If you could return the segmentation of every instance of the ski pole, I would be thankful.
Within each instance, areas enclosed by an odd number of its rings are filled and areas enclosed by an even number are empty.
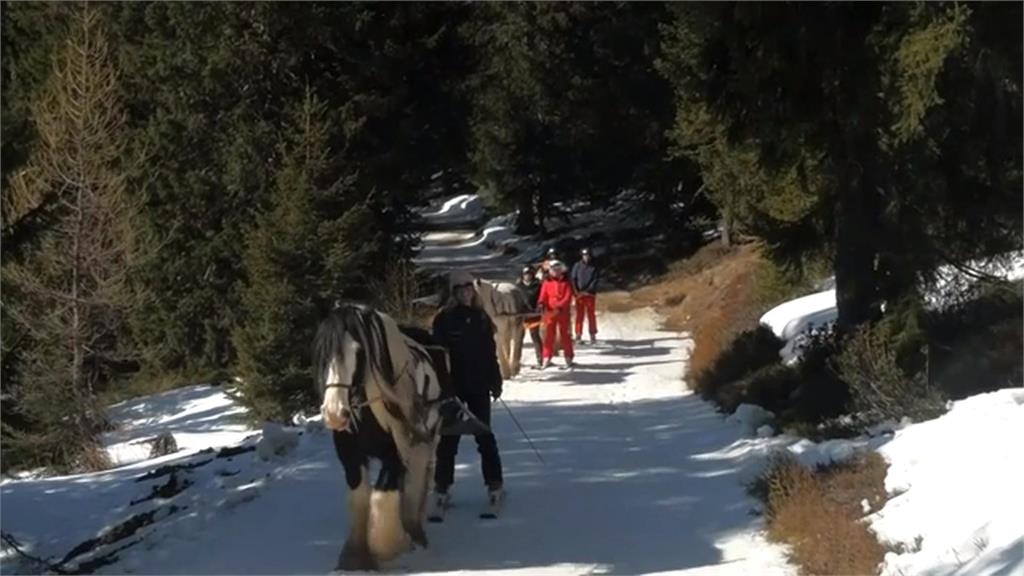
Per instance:
[[[499,398],[499,400],[506,410],[525,439],[526,439],[537,458],[543,465],[545,462],[534,445],[532,441],[525,431],[504,400]]]

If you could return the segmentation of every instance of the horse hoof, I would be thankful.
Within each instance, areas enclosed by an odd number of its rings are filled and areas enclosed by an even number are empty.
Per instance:
[[[414,544],[422,548],[428,548],[428,540],[424,530],[423,530],[422,526],[418,526],[407,530],[411,540]]]
[[[339,557],[336,570],[343,571],[374,571],[378,569],[378,565],[375,559],[370,552],[368,547],[351,547],[347,546],[342,549]]]

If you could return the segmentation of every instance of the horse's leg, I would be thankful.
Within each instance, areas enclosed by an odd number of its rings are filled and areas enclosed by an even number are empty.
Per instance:
[[[409,539],[406,538],[400,489],[405,475],[405,469],[393,445],[382,458],[382,466],[371,499],[371,510],[369,548],[377,560],[389,560],[409,550]]]
[[[403,481],[402,494],[402,525],[414,543],[424,548],[428,546],[427,538],[423,528],[423,522],[426,512],[427,493],[432,472],[432,462],[434,451],[434,443],[423,443],[411,448],[409,452]]]
[[[502,320],[497,323],[498,325],[495,335],[497,352],[501,375],[505,379],[510,378],[510,371],[508,358],[507,337],[507,332],[505,328],[505,321]]]
[[[513,375],[518,375],[521,370],[521,364],[522,350],[525,331],[521,322],[516,322],[512,328],[511,347],[512,345],[512,369]]]
[[[368,544],[370,501],[370,490],[366,460],[359,450],[354,437],[351,433],[334,431],[333,435],[336,452],[343,465],[349,491],[348,496],[349,533],[338,560],[338,570],[373,570],[377,568],[377,564],[370,551]]]

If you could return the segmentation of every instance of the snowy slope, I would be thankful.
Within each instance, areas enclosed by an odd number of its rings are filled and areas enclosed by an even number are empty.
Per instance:
[[[869,518],[871,527],[883,541],[900,546],[905,552],[887,554],[883,575],[915,574],[924,575],[1024,574],[1024,452],[1019,445],[1024,437],[1024,388],[1010,388],[976,396],[957,402],[945,416],[899,430],[892,441],[881,448],[880,452],[891,464],[886,480],[886,490],[895,496],[878,512]]]

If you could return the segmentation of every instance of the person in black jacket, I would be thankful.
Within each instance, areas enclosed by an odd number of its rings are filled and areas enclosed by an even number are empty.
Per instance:
[[[493,322],[479,305],[472,275],[458,270],[450,275],[451,299],[433,321],[433,335],[449,352],[452,382],[456,395],[481,422],[490,427],[491,400],[500,398],[502,391],[502,379],[497,359]],[[503,483],[502,467],[495,436],[489,432],[474,435],[481,458],[483,477],[491,497],[500,495]],[[443,435],[437,448],[435,474],[435,490],[439,496],[446,497],[449,487],[454,483],[454,470],[460,435]]]
[[[596,341],[597,327],[595,310],[597,289],[599,278],[599,271],[592,261],[592,256],[589,249],[585,248],[581,250],[581,260],[574,265],[571,271],[571,281],[576,299],[576,312],[575,331],[576,341],[581,342],[584,319],[585,316],[589,324],[590,342]]]
[[[537,310],[537,302],[541,284],[537,279],[535,270],[531,266],[527,266],[522,269],[521,275],[516,284],[523,292],[526,298],[529,310]],[[543,364],[542,345],[542,341],[540,333],[541,315],[537,314],[536,316],[529,316],[522,319],[527,326],[529,334],[534,345],[537,361],[538,368]]]

